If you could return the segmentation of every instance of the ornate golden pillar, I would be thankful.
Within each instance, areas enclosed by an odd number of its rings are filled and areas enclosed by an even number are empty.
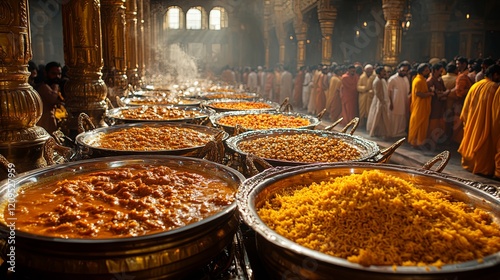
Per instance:
[[[333,6],[330,0],[318,0],[318,18],[320,25],[322,36],[322,64],[330,65],[332,56],[332,40],[334,24],[337,16],[337,10],[335,6]]]
[[[265,65],[269,70],[270,64],[270,44],[269,37],[271,16],[272,12],[272,8],[270,4],[270,1],[265,1],[264,6],[264,18],[263,35],[263,39],[265,50]]]
[[[299,0],[295,0],[293,10],[295,15],[294,22],[294,26],[297,43],[297,69],[305,65],[306,53],[307,27],[308,28],[307,24],[303,22],[303,17]]]
[[[14,165],[12,169],[18,173],[38,168],[46,165],[45,161],[42,156],[42,148],[49,135],[44,129],[35,125],[42,115],[42,102],[39,95],[28,83],[28,78],[30,74],[27,70],[28,62],[32,58],[30,33],[28,20],[29,14],[27,0],[5,0],[0,3],[0,38],[0,152],[8,161]],[[8,177],[7,171],[0,168],[0,180]]]
[[[144,25],[143,23],[144,29],[144,61],[146,74],[148,74],[150,69],[151,61],[151,13],[150,0],[143,0],[143,17]]]
[[[143,0],[137,0],[137,55],[138,71],[138,75],[140,80],[144,80],[145,74],[145,59],[144,61],[145,55],[145,38],[144,23],[144,19]]]
[[[125,37],[126,39],[126,61],[127,71],[128,83],[136,86],[140,84],[140,79],[138,75],[138,55],[137,48],[138,50],[137,33],[137,0],[126,0],[126,33]]]
[[[286,51],[285,47],[286,33],[284,28],[283,15],[283,4],[281,0],[275,0],[274,7],[274,24],[277,37],[279,45],[279,62],[280,64],[284,64]]]
[[[103,78],[108,88],[108,97],[113,103],[116,102],[116,96],[122,96],[128,85],[126,71],[127,69],[125,59],[126,55],[125,42],[125,0],[102,0],[101,8],[102,20],[101,29],[102,27],[103,40],[102,44],[103,52]]]
[[[439,58],[441,59],[445,57],[445,34],[448,23],[450,19],[450,11],[447,10],[447,3],[441,1],[427,0],[427,10],[429,14],[429,30],[431,35],[430,42],[430,58]]]
[[[102,78],[102,73],[103,61],[102,56],[100,0],[71,0],[62,6],[64,45],[65,64],[68,66],[70,79],[65,85],[66,99],[66,108],[68,112],[68,127],[72,135],[77,131],[78,117],[83,112],[89,115],[94,124],[101,125],[105,125],[102,118],[107,106],[105,100],[107,93],[107,88]]]
[[[401,20],[403,16],[403,12],[405,3],[405,0],[382,0],[382,7],[386,23],[384,31],[384,40],[383,59],[383,63],[391,66],[395,66],[398,64],[399,58],[401,51],[402,31]]]

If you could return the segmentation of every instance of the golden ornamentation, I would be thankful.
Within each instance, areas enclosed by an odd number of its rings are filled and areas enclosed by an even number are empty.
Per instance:
[[[385,26],[384,35],[383,63],[388,65],[395,66],[399,61],[399,55],[401,51],[402,31],[401,20],[403,16],[405,0],[382,0],[382,7],[385,19],[387,21]]]
[[[77,122],[79,114],[83,112],[87,113],[96,123],[103,124],[102,118],[107,106],[105,100],[107,93],[107,88],[103,80],[101,71],[103,66],[101,43],[101,38],[100,5],[98,0],[73,0],[62,6],[65,56],[65,61],[69,68],[69,74],[72,78],[65,84],[66,100],[66,108],[68,112],[68,129],[74,133],[77,129]]]
[[[138,65],[137,44],[138,46],[137,37],[137,5],[136,0],[130,0],[126,2],[126,10],[125,14],[126,22],[126,31],[125,35],[126,43],[126,61],[127,71],[128,83],[134,86],[139,85],[140,81],[138,74]]]
[[[27,64],[31,57],[31,45],[29,33],[28,19],[27,0],[2,0],[0,4],[0,152],[7,160],[15,165],[17,173],[27,171],[44,166],[46,163],[42,156],[42,146],[49,136],[44,129],[35,125],[42,115],[42,102],[39,95],[27,82],[30,74],[27,70]],[[3,169],[0,173],[0,179],[7,179],[7,175]]]

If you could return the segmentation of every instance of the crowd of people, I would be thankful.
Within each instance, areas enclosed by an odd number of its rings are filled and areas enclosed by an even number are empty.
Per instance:
[[[259,66],[255,68],[247,67],[240,71],[226,67],[221,73],[221,81],[231,85],[242,84],[247,90],[259,93],[264,98],[278,102],[288,98],[294,107],[310,114],[316,114],[326,108],[325,118],[335,121],[342,117],[342,123],[346,124],[355,117],[360,118],[360,127],[372,136],[387,139],[406,137],[410,145],[416,149],[427,150],[435,150],[441,148],[456,148],[462,156],[462,167],[474,173],[489,176],[500,177],[500,92],[498,88],[500,80],[500,62],[489,58],[472,60],[458,56],[448,63],[444,60],[433,59],[427,63],[410,63],[406,61],[401,62],[394,69],[386,65],[356,63],[349,65],[321,65],[303,66],[293,75],[287,67],[279,64],[270,69]]]

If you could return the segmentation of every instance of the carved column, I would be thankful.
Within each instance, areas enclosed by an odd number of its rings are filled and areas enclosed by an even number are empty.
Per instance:
[[[137,56],[138,70],[138,74],[139,78],[143,81],[145,77],[145,36],[144,23],[144,19],[143,0],[137,0]]]
[[[427,0],[427,8],[429,15],[429,30],[431,35],[430,42],[430,58],[445,58],[445,34],[448,23],[450,19],[450,11],[448,10],[447,3],[441,1]]]
[[[117,96],[122,96],[127,87],[126,65],[125,60],[126,55],[125,42],[125,0],[102,0],[101,12],[102,16],[102,25],[101,25],[103,37],[103,73],[104,80],[108,88],[108,97],[113,104],[115,104]]]
[[[27,0],[5,0],[0,2],[0,40],[0,152],[7,160],[15,165],[15,171],[19,173],[47,165],[42,157],[42,146],[50,136],[44,129],[35,125],[42,115],[42,102],[39,95],[27,82],[30,74],[27,70],[28,62],[32,58],[30,33],[28,20],[29,14]],[[7,179],[7,171],[0,168],[0,179]]]
[[[138,50],[137,35],[137,0],[127,0],[126,3],[126,46],[127,51],[126,54],[126,59],[127,71],[128,83],[136,86],[140,84],[140,79],[138,75],[138,55],[137,48]]]
[[[307,27],[308,28],[307,24],[304,22],[300,5],[300,1],[296,0],[294,2],[294,12],[295,16],[294,21],[294,26],[297,43],[297,69],[305,65],[306,53]]]
[[[151,35],[150,44],[150,56],[151,61],[148,66],[151,71],[156,74],[160,72],[158,67],[159,55],[158,53],[159,47],[160,21],[164,18],[164,13],[165,11],[161,4],[156,2],[151,4],[150,9],[150,37]]]
[[[382,0],[382,7],[386,24],[384,30],[384,40],[383,63],[389,65],[393,66],[397,65],[399,60],[399,56],[401,52],[402,31],[401,20],[403,15],[405,0]]]
[[[151,13],[150,0],[143,0],[143,18],[144,22],[143,27],[144,25],[144,60],[146,75],[148,75],[150,71],[151,59],[151,25]]]
[[[318,18],[320,25],[322,36],[322,64],[327,64],[328,66],[331,62],[332,56],[332,40],[334,24],[337,16],[337,11],[336,7],[332,5],[330,0],[318,0]]]
[[[102,118],[107,106],[105,100],[107,93],[107,88],[102,78],[102,73],[103,61],[102,56],[100,0],[71,0],[62,6],[65,63],[69,68],[69,76],[72,78],[65,84],[66,100],[66,108],[68,112],[68,127],[73,134],[77,132],[78,116],[83,112],[89,115],[94,124],[99,125],[105,125]]]
[[[287,35],[284,28],[283,15],[283,4],[281,0],[275,0],[274,11],[274,24],[277,37],[279,45],[279,62],[280,64],[284,64],[285,60],[285,45],[286,35]]]
[[[263,39],[265,50],[265,65],[269,70],[270,64],[270,42],[269,35],[271,16],[272,12],[272,8],[269,1],[265,1],[264,8],[264,14],[263,35]]]

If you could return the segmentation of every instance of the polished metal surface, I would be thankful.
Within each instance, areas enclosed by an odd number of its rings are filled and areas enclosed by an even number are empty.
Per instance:
[[[119,106],[145,106],[143,105],[150,106],[159,105],[182,106],[199,106],[202,101],[195,99],[191,98],[175,97],[166,97],[136,96],[130,97],[124,97],[120,98]]]
[[[210,108],[217,112],[221,112],[244,111],[257,111],[261,112],[268,111],[278,111],[280,107],[280,104],[268,100],[260,99],[255,100],[239,99],[216,99],[212,100],[208,100],[201,103],[202,106]],[[251,103],[249,102],[259,103],[270,106],[269,108],[244,109],[240,109],[234,108],[235,109],[223,108],[214,106],[215,103],[225,103],[229,104],[234,103],[232,104],[241,103]]]
[[[31,279],[111,279],[117,275],[126,275],[135,279],[178,279],[208,262],[232,241],[239,224],[236,212],[236,201],[216,214],[198,222],[173,230],[142,236],[122,238],[92,240],[88,239],[67,239],[41,236],[24,232],[16,231],[16,269]],[[173,168],[181,168],[203,173],[223,180],[237,190],[244,178],[240,173],[228,167],[205,160],[172,156],[144,155],[137,159],[129,156],[102,158],[57,165],[21,174],[14,181],[16,192],[26,188],[36,188],[39,184],[68,178],[95,171],[112,170],[116,168],[140,165],[167,166]],[[0,183],[0,203],[3,212],[8,200],[10,185],[6,180]],[[9,230],[3,217],[0,221],[0,248],[6,244]]]
[[[122,112],[129,109],[135,109],[138,107],[122,107],[111,109],[106,111],[105,115],[105,119],[107,123],[111,125],[127,123],[146,122],[180,122],[195,123],[199,123],[206,119],[208,119],[210,115],[214,113],[214,110],[190,106],[188,107],[157,106],[143,106],[144,111],[150,107],[154,107],[160,110],[171,109],[183,111],[189,114],[190,113],[196,114],[196,116],[190,117],[187,116],[182,118],[164,118],[160,120],[154,120],[142,118],[127,118],[122,115]]]
[[[257,244],[259,255],[270,272],[277,278],[288,279],[302,278],[307,279],[330,279],[334,276],[339,279],[498,279],[500,272],[500,252],[484,257],[481,261],[475,260],[462,263],[445,265],[440,268],[429,266],[418,267],[414,266],[371,266],[367,267],[350,262],[345,259],[331,256],[304,247],[283,237],[272,230],[260,219],[257,213],[257,209],[274,194],[288,187],[295,185],[305,185],[333,177],[360,173],[366,170],[378,169],[411,182],[423,189],[443,192],[458,200],[491,213],[495,222],[500,223],[500,195],[499,188],[494,186],[488,186],[432,171],[393,165],[385,165],[370,163],[330,163],[291,167],[278,167],[267,170],[245,181],[237,195],[238,210],[245,223],[256,232]]]
[[[202,150],[205,146],[192,147],[181,149],[162,150],[150,151],[134,151],[114,149],[108,149],[100,147],[99,140],[101,136],[106,134],[125,130],[131,128],[158,127],[171,127],[192,129],[207,134],[212,135],[214,139],[220,132],[225,133],[221,140],[224,140],[230,135],[215,128],[199,125],[183,123],[175,123],[153,122],[148,123],[145,122],[141,123],[134,123],[98,128],[81,133],[75,138],[79,151],[80,157],[84,158],[93,157],[113,156],[122,155],[135,155],[158,154],[171,155],[196,156],[196,152]]]
[[[318,136],[326,139],[337,139],[344,142],[359,151],[359,157],[353,160],[348,161],[374,161],[376,156],[380,154],[379,148],[375,142],[358,137],[343,133],[323,130],[286,129],[271,129],[269,130],[261,130],[245,132],[227,139],[226,142],[228,148],[242,156],[247,156],[248,154],[239,148],[239,144],[245,141],[249,141],[261,138],[270,138],[282,135],[289,135],[308,134]],[[262,158],[274,166],[304,165],[309,163],[305,162],[289,161],[270,158]],[[304,145],[303,150],[307,152],[307,143],[301,143]]]

